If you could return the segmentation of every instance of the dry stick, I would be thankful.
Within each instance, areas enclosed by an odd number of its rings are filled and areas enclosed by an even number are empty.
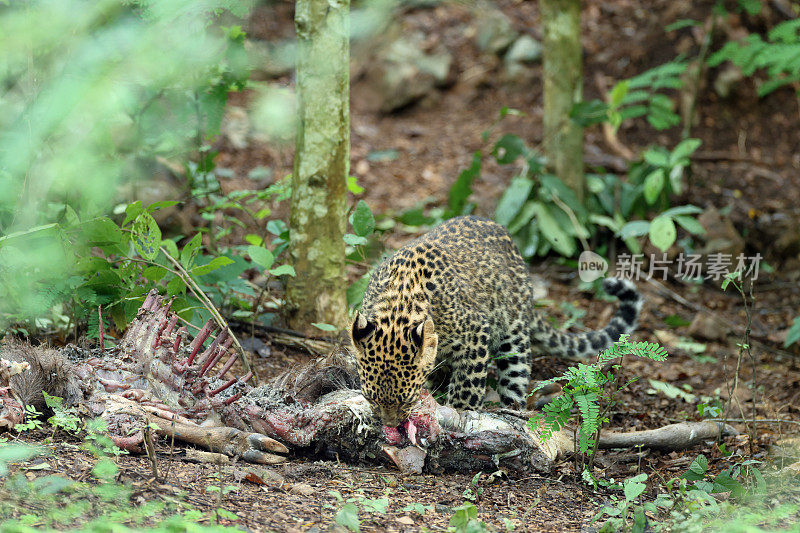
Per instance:
[[[623,354],[619,359],[619,366],[616,371],[613,386],[611,390],[611,395],[608,403],[598,417],[598,420],[602,420],[606,414],[615,404],[613,400],[613,395],[618,389],[623,369],[625,354]],[[601,430],[601,424],[598,425],[595,436],[595,444],[588,464],[588,468],[591,469],[593,465],[598,450]]]
[[[709,309],[703,306],[694,303],[686,299],[655,279],[650,278],[646,278],[647,282],[654,286],[661,295],[668,296],[688,308],[698,313],[702,313],[707,314],[733,331],[740,330],[739,326]],[[771,351],[785,355],[790,356],[791,354],[785,350],[777,349],[753,337],[752,330],[749,337],[756,343],[763,347],[768,347]]]
[[[236,350],[240,353],[242,364],[246,372],[251,372],[252,370],[245,352],[232,330],[211,301],[199,287],[180,263],[176,260],[163,247],[159,247],[162,252],[178,271],[182,273],[181,277],[191,291],[199,300],[203,302],[207,309],[212,315],[220,328],[227,330],[235,346]],[[253,373],[254,384],[258,384],[257,379]]]
[[[682,139],[686,139],[690,137],[692,125],[694,119],[700,87],[705,62],[716,27],[717,21],[717,15],[712,12],[710,26],[704,37],[696,59],[698,63],[696,74],[692,82],[689,105],[684,122],[684,126],[681,135]]]
[[[752,360],[753,357],[749,344],[752,319],[751,309],[752,305],[752,280],[750,287],[750,302],[748,302],[747,295],[744,290],[735,280],[731,279],[730,283],[738,290],[742,297],[746,316],[746,321],[745,328],[739,348],[735,375],[732,389],[729,388],[729,398],[724,410],[724,414],[728,412],[730,405],[734,398],[738,385],[742,360],[746,351]],[[754,445],[755,437],[755,424],[751,425],[746,419],[745,413],[737,396],[735,400],[748,431],[749,437],[749,445],[751,457],[755,452]],[[753,377],[751,398],[755,401],[755,362],[753,362]],[[753,418],[755,421],[755,404],[753,404]]]
[[[158,472],[155,448],[155,446],[150,424],[151,424],[149,417],[144,417],[147,423],[143,429],[143,438],[146,454],[150,463],[152,474],[155,480],[161,480]]]
[[[605,141],[609,148],[621,157],[626,161],[632,161],[637,158],[633,151],[621,142],[618,137],[615,129],[608,121],[604,121],[601,126]],[[595,83],[601,94],[608,95],[608,88],[607,79],[603,74],[598,72],[595,76]]]
[[[745,423],[749,421],[756,423],[782,424],[783,423],[796,425],[800,426],[800,422],[792,420],[782,419],[755,419],[753,420],[741,418],[709,418],[704,420],[710,421],[729,422],[740,422]]]
[[[101,306],[98,306],[98,315],[99,319],[98,328],[98,333],[99,347],[102,353],[104,350],[104,327]]]
[[[746,351],[750,359],[752,376],[751,377],[751,397],[752,419],[754,422],[757,416],[756,409],[756,396],[758,390],[756,380],[756,371],[757,369],[756,360],[751,348],[750,340],[751,320],[752,309],[755,305],[755,298],[753,292],[753,287],[754,283],[751,278],[749,288],[750,307],[746,306],[747,326],[743,340],[746,347]],[[753,433],[750,444],[751,456],[754,455],[755,425],[753,422]],[[746,305],[747,298],[743,295],[743,299]]]
[[[572,224],[585,251],[589,251],[590,249],[588,242],[584,236],[582,235],[580,230],[582,227],[575,214],[572,209],[568,206],[559,198],[555,193],[552,197],[553,202],[566,212]]]

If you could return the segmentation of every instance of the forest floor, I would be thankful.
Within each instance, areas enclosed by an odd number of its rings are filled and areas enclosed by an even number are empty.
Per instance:
[[[780,336],[800,310],[799,257],[775,249],[770,220],[797,220],[800,201],[800,117],[797,98],[789,88],[758,100],[752,81],[743,80],[725,100],[707,87],[700,91],[691,135],[704,141],[692,168],[692,185],[681,200],[704,208],[732,206],[729,217],[744,238],[747,252],[762,252],[774,270],[761,273],[754,290],[756,303],[752,316],[752,360],[743,360],[730,418],[752,417],[753,402],[757,418],[790,421],[757,426],[753,443],[744,424],[734,423],[742,434],[724,440],[728,454],[711,442],[683,452],[599,453],[597,475],[618,480],[642,471],[658,481],[680,476],[698,454],[705,454],[714,473],[750,457],[764,461],[769,444],[795,431],[800,418],[800,355],[796,346],[784,351]],[[531,66],[521,79],[507,80],[501,75],[502,61],[478,51],[470,37],[474,22],[469,10],[462,5],[446,4],[403,11],[404,27],[423,29],[454,53],[453,82],[394,114],[381,114],[361,104],[361,78],[354,76],[352,106],[352,170],[365,190],[362,196],[376,213],[399,213],[430,197],[434,205],[445,202],[450,185],[471,160],[473,151],[487,147],[480,133],[492,127],[502,106],[525,110],[524,116],[506,118],[497,131],[516,133],[535,145],[541,141],[542,89],[540,65]],[[189,501],[204,510],[221,506],[241,517],[238,525],[254,530],[327,531],[341,504],[331,490],[345,497],[390,498],[386,514],[361,512],[363,531],[445,530],[453,508],[462,505],[472,474],[402,475],[393,467],[340,464],[336,459],[302,458],[274,467],[196,465],[182,460],[183,452],[162,442],[158,449],[158,469],[170,475],[164,482],[154,482],[149,463],[142,457],[121,457],[121,480],[138,488],[145,499],[167,497],[186,489]],[[640,283],[646,303],[635,339],[662,342],[671,354],[666,362],[626,361],[625,378],[642,377],[618,396],[619,403],[610,414],[611,429],[648,429],[683,420],[699,420],[696,401],[727,401],[746,318],[740,295],[711,282],[698,286],[665,281],[670,293],[652,284]],[[700,43],[690,29],[665,34],[664,25],[682,18],[706,18],[714,2],[652,0],[646,9],[633,0],[584,1],[585,97],[601,97],[600,85],[634,75],[683,53],[695,54]],[[485,474],[476,481],[478,518],[504,531],[511,523],[518,531],[574,531],[591,529],[590,519],[609,498],[609,493],[592,491],[578,481],[571,462],[564,462],[552,474],[492,480]],[[572,316],[573,308],[587,310],[577,327],[601,327],[613,311],[613,304],[594,300],[576,289],[575,270],[552,259],[531,266],[549,284],[545,313],[561,324]],[[218,164],[244,177],[255,166],[271,167],[274,177],[290,173],[292,149],[255,142],[239,150],[223,139]],[[291,3],[257,7],[247,31],[250,36],[267,40],[292,34]],[[476,214],[490,216],[513,171],[488,163],[475,185]],[[622,127],[618,139],[635,153],[652,144],[673,147],[680,139],[680,127],[658,133],[639,120]],[[262,381],[311,356],[266,340],[269,356],[255,360],[256,369]],[[537,2],[501,0],[496,3],[519,31],[541,39]],[[60,447],[52,469],[80,480],[92,467],[86,455]],[[724,323],[717,340],[689,339],[686,326],[698,313],[716,317]],[[567,361],[538,358],[533,368],[534,379],[547,379],[566,369]],[[598,127],[586,131],[587,153],[614,153]],[[699,399],[670,398],[655,390],[649,379],[669,383]],[[396,247],[414,236],[399,229],[386,235],[387,247]],[[745,24],[759,26],[763,21],[731,18],[728,31],[734,33]],[[220,484],[238,488],[220,498],[205,488]],[[232,106],[247,106],[247,93],[232,96]],[[424,515],[406,506],[422,503]],[[715,70],[703,75],[712,84]],[[277,81],[292,83],[288,76]]]

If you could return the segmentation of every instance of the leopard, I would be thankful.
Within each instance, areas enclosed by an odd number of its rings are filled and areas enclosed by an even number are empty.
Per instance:
[[[423,387],[432,388],[431,377],[436,369],[445,369],[446,404],[461,410],[478,410],[486,394],[489,362],[494,361],[497,373],[497,392],[503,405],[510,407],[524,406],[534,353],[572,358],[587,358],[605,349],[636,328],[643,300],[634,283],[629,279],[605,278],[602,283],[605,292],[618,298],[618,308],[606,326],[599,330],[574,333],[563,331],[552,325],[536,308],[533,285],[527,265],[507,229],[494,221],[474,216],[459,216],[446,221],[419,238],[402,247],[376,267],[368,282],[360,308],[354,315],[349,331],[362,394],[384,426],[397,427],[404,422],[420,399]]]

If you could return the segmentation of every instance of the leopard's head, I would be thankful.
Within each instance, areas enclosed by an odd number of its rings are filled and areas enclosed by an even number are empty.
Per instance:
[[[389,319],[369,318],[357,312],[350,330],[357,361],[362,393],[371,405],[374,413],[386,426],[395,427],[407,419],[412,408],[419,400],[422,386],[435,360],[438,341],[433,322],[430,316],[415,322],[404,316],[394,316]]]

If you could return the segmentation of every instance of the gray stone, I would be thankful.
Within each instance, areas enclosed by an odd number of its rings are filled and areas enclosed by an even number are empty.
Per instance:
[[[698,218],[698,222],[702,225],[707,233],[702,237],[705,241],[704,246],[697,251],[705,256],[716,253],[730,254],[734,260],[738,255],[744,251],[744,240],[734,226],[729,217],[725,217],[713,206],[709,206]]]
[[[244,44],[251,70],[251,76],[255,79],[265,79],[279,77],[292,73],[295,67],[297,49],[295,41],[285,41],[274,43],[252,39],[247,39]]]
[[[703,340],[716,341],[725,341],[730,332],[729,328],[711,315],[703,313],[698,313],[692,321],[687,331],[692,337]]]
[[[517,33],[513,28],[509,19],[505,14],[498,10],[484,5],[480,9],[476,22],[477,27],[476,42],[480,51],[500,55],[510,47],[517,37]]]
[[[541,43],[529,35],[522,35],[511,45],[505,56],[506,63],[533,63],[541,60],[543,48]]]
[[[384,112],[390,112],[410,104],[426,96],[439,86],[445,85],[448,81],[453,58],[451,54],[441,45],[435,47],[430,51],[424,50],[424,36],[419,31],[408,35],[402,35],[378,47],[364,65],[363,94],[359,92],[368,106]]]

